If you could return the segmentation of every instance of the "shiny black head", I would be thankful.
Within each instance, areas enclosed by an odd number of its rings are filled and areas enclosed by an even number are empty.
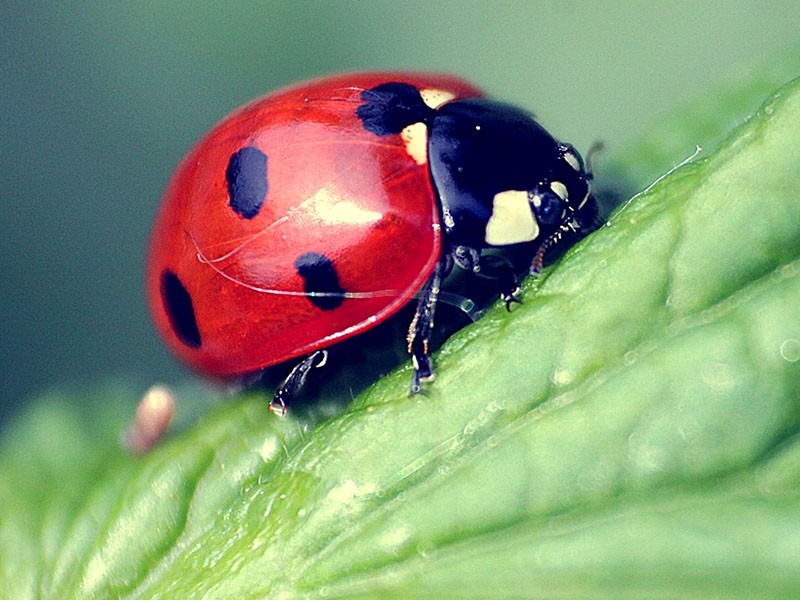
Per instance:
[[[578,152],[571,145],[558,142],[527,113],[513,106],[484,99],[468,99],[451,102],[439,108],[429,127],[429,162],[432,176],[441,203],[445,234],[449,244],[476,248],[530,244],[537,249],[538,269],[545,251],[564,240],[575,241],[596,227],[597,204],[590,190],[591,175]]]

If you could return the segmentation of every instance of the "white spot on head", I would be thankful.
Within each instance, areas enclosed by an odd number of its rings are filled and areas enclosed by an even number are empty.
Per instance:
[[[419,91],[423,101],[429,108],[436,109],[443,104],[451,100],[456,96],[452,93],[447,91],[436,89],[423,89]]]
[[[562,182],[558,181],[553,181],[550,185],[551,190],[562,200],[565,201],[568,199],[568,191],[566,186]]]
[[[485,240],[487,244],[494,246],[501,246],[531,241],[537,238],[539,234],[538,224],[530,207],[528,192],[524,191],[509,190],[495,194],[493,201],[493,210],[485,230]]]
[[[406,126],[401,133],[401,137],[405,145],[406,150],[409,155],[418,165],[425,165],[427,162],[428,151],[427,142],[427,127],[423,122],[419,122]]]
[[[581,163],[577,156],[571,151],[567,150],[563,155],[563,160],[574,170],[580,172],[581,170]]]

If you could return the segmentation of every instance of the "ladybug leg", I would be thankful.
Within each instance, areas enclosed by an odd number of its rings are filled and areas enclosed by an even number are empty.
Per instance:
[[[416,311],[409,328],[407,337],[408,351],[411,355],[414,371],[410,388],[410,393],[415,394],[421,392],[423,382],[431,381],[435,376],[428,350],[429,342],[434,322],[434,315],[442,278],[445,271],[451,262],[446,258],[439,261],[433,274],[424,286],[417,304]]]
[[[504,257],[496,255],[487,255],[482,258],[479,273],[479,275],[496,281],[499,289],[501,299],[505,302],[506,308],[509,312],[512,304],[516,303],[521,304],[521,291],[516,273],[513,264]]]
[[[521,303],[520,297],[521,293],[517,276],[513,264],[504,257],[497,255],[482,255],[476,249],[465,246],[457,246],[452,253],[453,259],[461,268],[485,278],[495,280],[498,285],[501,297],[509,311],[512,303]]]
[[[275,413],[281,416],[286,414],[286,406],[299,391],[303,386],[311,369],[324,366],[327,360],[328,355],[326,350],[319,350],[312,353],[301,362],[294,367],[278,388],[268,408],[269,412]]]

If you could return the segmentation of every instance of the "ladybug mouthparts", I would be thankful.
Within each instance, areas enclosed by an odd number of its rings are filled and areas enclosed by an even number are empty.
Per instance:
[[[589,222],[582,222],[581,216],[577,214],[571,206],[567,206],[567,210],[559,225],[540,245],[531,263],[529,274],[535,275],[539,274],[543,267],[544,257],[547,251],[559,244],[566,234],[573,234],[578,235],[594,226],[594,219],[590,219]],[[587,194],[587,199],[593,203],[594,199],[591,194]]]

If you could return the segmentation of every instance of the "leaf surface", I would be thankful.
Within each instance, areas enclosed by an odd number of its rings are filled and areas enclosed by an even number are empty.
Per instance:
[[[115,442],[125,411],[94,401],[79,409],[58,398],[43,403],[11,429],[0,448],[0,591],[8,598],[303,598],[553,598],[794,597],[800,586],[800,181],[800,79],[784,87],[718,147],[662,178],[539,278],[525,283],[525,302],[509,314],[498,304],[480,321],[454,335],[436,356],[439,377],[422,396],[407,397],[408,366],[380,380],[336,417],[313,423],[267,415],[264,397],[246,396],[220,406],[144,459],[125,455]]]

